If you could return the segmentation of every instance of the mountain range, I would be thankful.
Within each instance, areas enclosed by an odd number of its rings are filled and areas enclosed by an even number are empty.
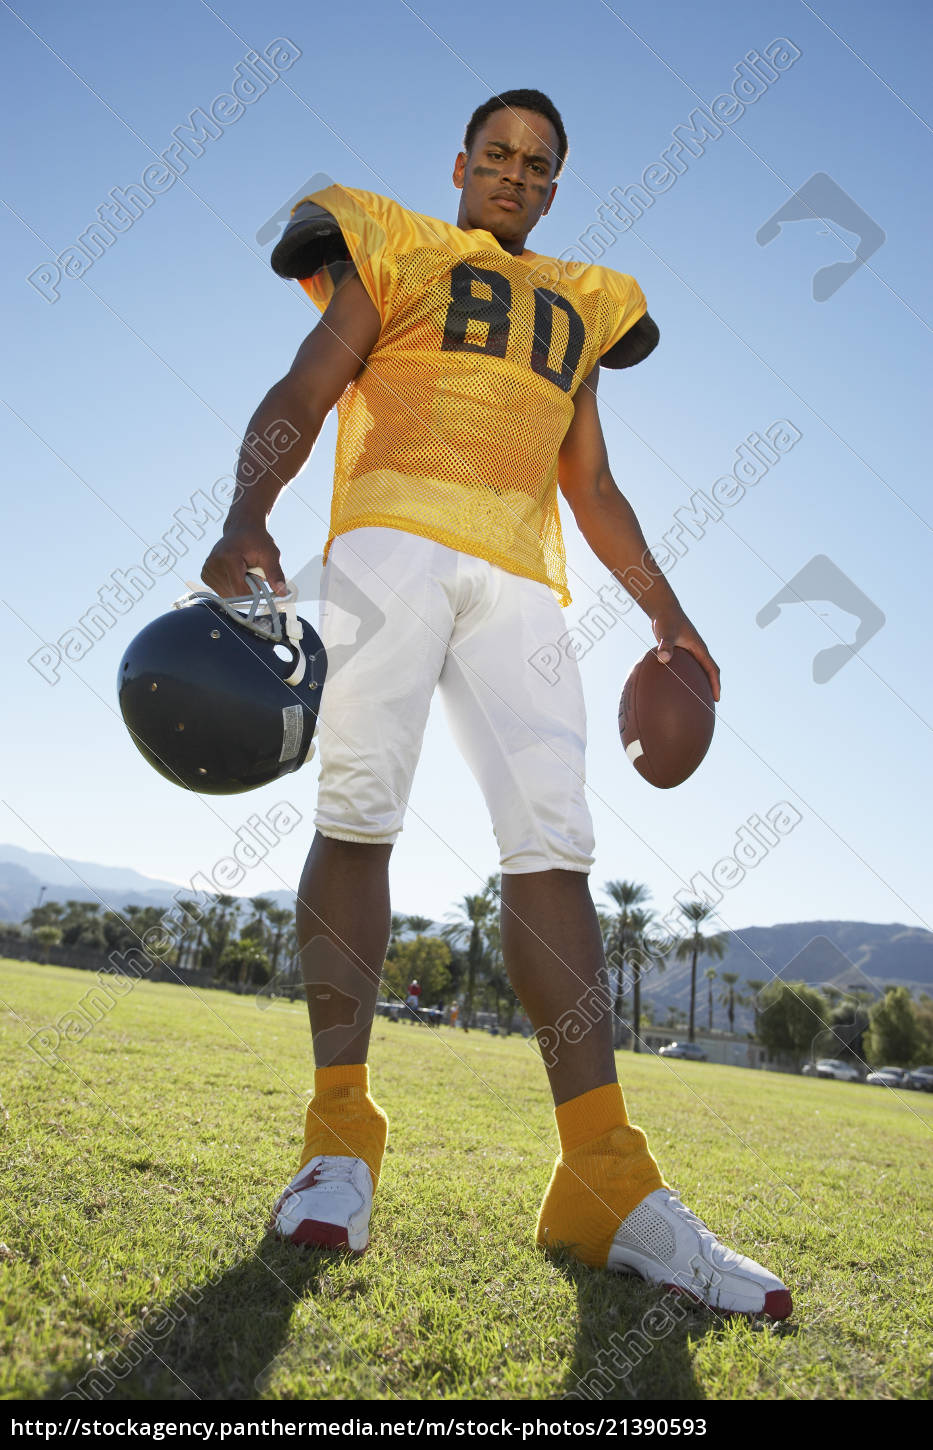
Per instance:
[[[737,973],[735,992],[749,1000],[755,994],[748,981],[768,982],[775,976],[787,981],[801,981],[820,988],[831,987],[843,995],[858,992],[879,996],[891,985],[907,985],[915,996],[924,992],[933,995],[933,932],[904,925],[829,920],[780,924],[768,927],[753,926],[727,933],[723,960],[700,959],[697,972],[697,1023],[707,1023],[709,985],[703,973],[711,965],[718,975],[713,984],[715,1024],[724,1027],[726,1020],[723,973]],[[643,998],[655,1005],[655,1021],[665,1021],[667,1007],[689,1008],[690,962],[672,962],[663,971],[648,971],[643,984]],[[750,1000],[735,1007],[736,1030],[744,1031],[752,1026],[753,1011]]]
[[[108,866],[28,850],[11,845],[0,844],[0,921],[20,922],[38,902],[41,889],[43,901],[92,901],[100,903],[104,909],[118,910],[131,904],[169,907],[183,886],[143,875],[131,868]],[[295,894],[287,889],[261,893],[275,901],[276,906],[293,906]]]
[[[714,981],[715,1021],[724,1024],[724,1007],[717,1001],[723,992],[722,973],[737,973],[736,992],[750,998],[749,980],[768,981],[773,975],[818,986],[832,986],[844,993],[857,990],[878,995],[890,984],[905,984],[915,993],[933,993],[933,932],[905,925],[826,920],[749,927],[727,933],[724,959],[712,963],[720,980]],[[107,909],[120,909],[130,904],[170,907],[180,887],[124,867],[106,866],[0,844],[0,921],[20,922],[41,899],[98,901]],[[654,1004],[656,1021],[663,1021],[670,1005],[685,1010],[689,1002],[690,964],[671,960],[664,970],[646,973],[642,998]],[[704,957],[698,965],[698,1022],[707,1022],[708,984],[703,974],[710,961]],[[736,1007],[736,1025],[741,1031],[751,1024],[752,1010],[748,1004]],[[279,906],[293,907],[294,892],[263,892]]]

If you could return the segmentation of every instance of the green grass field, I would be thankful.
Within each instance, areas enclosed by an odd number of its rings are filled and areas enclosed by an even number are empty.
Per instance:
[[[926,1398],[931,1385],[933,1223],[930,1216],[933,1097],[620,1053],[630,1114],[646,1131],[668,1180],[724,1239],[772,1267],[794,1289],[795,1317],[781,1325],[727,1319],[685,1306],[664,1336],[644,1337],[646,1313],[669,1296],[638,1281],[545,1261],[533,1248],[533,1225],[557,1145],[540,1058],[524,1041],[378,1022],[371,1059],[375,1094],[391,1116],[390,1140],[367,1254],[358,1260],[276,1244],[264,1234],[270,1204],[295,1169],[312,1066],[305,1010],[281,1003],[260,1012],[252,998],[138,982],[79,1040],[79,1018],[64,1018],[95,983],[89,973],[5,961],[0,964],[3,1163],[0,1396],[57,1399],[72,1390],[93,1399],[555,1400],[593,1387],[588,1377],[601,1364],[600,1397],[627,1400]],[[60,1061],[44,1063],[26,1044],[32,1032],[58,1022]]]

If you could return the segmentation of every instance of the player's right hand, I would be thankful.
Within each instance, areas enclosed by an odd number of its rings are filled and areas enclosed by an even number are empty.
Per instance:
[[[240,524],[226,528],[222,536],[209,555],[201,571],[201,579],[221,598],[233,598],[247,596],[250,591],[245,578],[247,569],[258,567],[263,569],[267,581],[275,594],[283,596],[287,593],[287,586],[281,566],[279,550],[270,534],[261,524]]]

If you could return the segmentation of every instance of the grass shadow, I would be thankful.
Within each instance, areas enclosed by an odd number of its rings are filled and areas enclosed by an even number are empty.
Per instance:
[[[694,1374],[693,1364],[697,1340],[720,1329],[725,1320],[686,1296],[628,1275],[593,1271],[566,1255],[555,1259],[556,1267],[575,1288],[578,1302],[578,1326],[574,1354],[561,1393],[564,1398],[586,1401],[702,1400],[706,1398]]]
[[[160,1399],[255,1399],[264,1396],[277,1373],[292,1355],[307,1354],[310,1338],[314,1354],[353,1369],[354,1352],[331,1326],[317,1299],[327,1302],[335,1269],[344,1275],[349,1255],[341,1250],[298,1248],[266,1235],[248,1258],[179,1294],[171,1303],[149,1312],[142,1325],[73,1371],[52,1397],[90,1401]],[[311,1321],[293,1343],[291,1322],[299,1304],[311,1307]],[[365,1292],[363,1277],[342,1282],[343,1294]],[[359,1375],[361,1397],[367,1393],[372,1371],[361,1363]]]

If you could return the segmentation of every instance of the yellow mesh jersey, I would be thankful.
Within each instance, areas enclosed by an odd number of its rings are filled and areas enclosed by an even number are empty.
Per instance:
[[[333,185],[308,197],[335,217],[362,282],[379,312],[383,329],[363,371],[340,396],[330,531],[324,558],[335,536],[359,527],[385,526],[424,536],[551,587],[563,605],[570,602],[557,498],[558,451],[574,414],[574,392],[599,359],[645,313],[646,301],[635,279],[608,269],[558,261],[526,251],[518,258],[505,251],[490,233],[415,214],[377,194]],[[326,268],[300,283],[322,312],[333,296],[334,280]]]

